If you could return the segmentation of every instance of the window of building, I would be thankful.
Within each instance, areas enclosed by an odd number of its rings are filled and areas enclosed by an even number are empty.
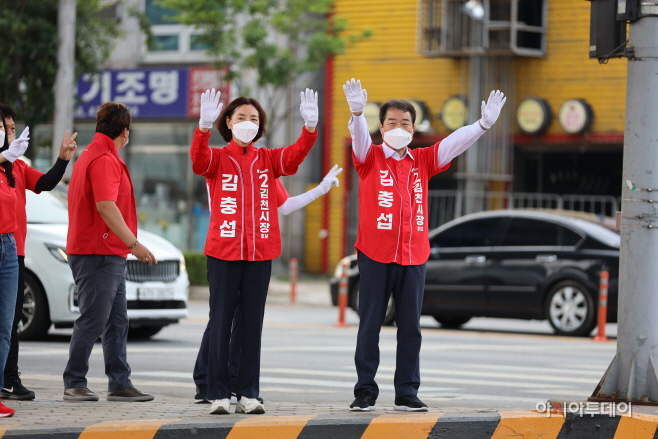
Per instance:
[[[421,0],[419,10],[419,24],[417,43],[419,53],[430,56],[507,55],[544,57],[546,48],[547,0],[474,0],[483,7],[484,15],[481,19],[474,18],[465,12],[466,0]]]

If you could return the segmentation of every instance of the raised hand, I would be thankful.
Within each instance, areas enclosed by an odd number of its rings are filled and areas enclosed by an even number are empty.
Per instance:
[[[68,161],[72,159],[77,148],[77,144],[74,140],[77,136],[78,133],[76,131],[69,139],[69,131],[67,130],[64,135],[63,141],[60,148],[59,158]]]
[[[362,89],[361,85],[360,80],[356,81],[353,77],[351,81],[347,81],[343,87],[350,110],[351,113],[358,116],[363,113],[365,106],[367,102],[367,93],[365,89]]]
[[[486,104],[483,100],[481,107],[482,115],[480,122],[481,126],[486,130],[490,128],[495,123],[499,116],[503,106],[505,104],[506,98],[501,91],[492,91]]]
[[[320,185],[322,188],[325,194],[329,192],[330,188],[334,186],[339,187],[339,181],[337,177],[343,170],[342,168],[338,168],[338,165],[334,165],[334,166],[328,173],[324,178]]]
[[[26,127],[19,137],[14,140],[9,146],[7,150],[1,153],[7,161],[13,163],[17,159],[24,154],[29,144],[29,127]]]
[[[217,91],[213,88],[212,90],[208,90],[201,94],[200,115],[199,127],[205,129],[211,129],[215,121],[219,116],[224,105],[219,103],[221,94],[221,92]]]
[[[317,92],[307,88],[305,92],[300,92],[301,100],[300,111],[305,123],[306,128],[316,128],[319,119],[318,98]]]

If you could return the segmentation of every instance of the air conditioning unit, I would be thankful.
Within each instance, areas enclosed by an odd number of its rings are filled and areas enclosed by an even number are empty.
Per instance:
[[[535,57],[545,57],[546,48],[547,0],[418,0],[418,25],[417,50],[421,55],[434,56],[459,57],[474,55],[496,56],[507,55]]]

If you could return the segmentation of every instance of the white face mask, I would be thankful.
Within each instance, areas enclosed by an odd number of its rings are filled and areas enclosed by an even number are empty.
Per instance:
[[[250,143],[254,139],[257,134],[259,130],[259,126],[252,122],[248,121],[244,121],[233,125],[232,132],[236,139],[244,143]]]
[[[384,133],[384,140],[387,145],[393,149],[397,150],[401,149],[405,147],[411,142],[413,135],[409,132],[401,128],[395,128]]]
[[[5,136],[5,132],[0,130],[0,146],[1,148],[4,144]]]

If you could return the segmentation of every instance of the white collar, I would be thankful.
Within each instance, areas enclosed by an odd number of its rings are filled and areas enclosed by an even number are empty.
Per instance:
[[[385,156],[388,160],[388,158],[392,157],[396,160],[401,160],[408,155],[412,160],[416,160],[415,159],[412,154],[410,149],[407,147],[405,151],[405,153],[401,158],[397,153],[397,152],[384,143],[382,143],[382,147],[384,151]]]

